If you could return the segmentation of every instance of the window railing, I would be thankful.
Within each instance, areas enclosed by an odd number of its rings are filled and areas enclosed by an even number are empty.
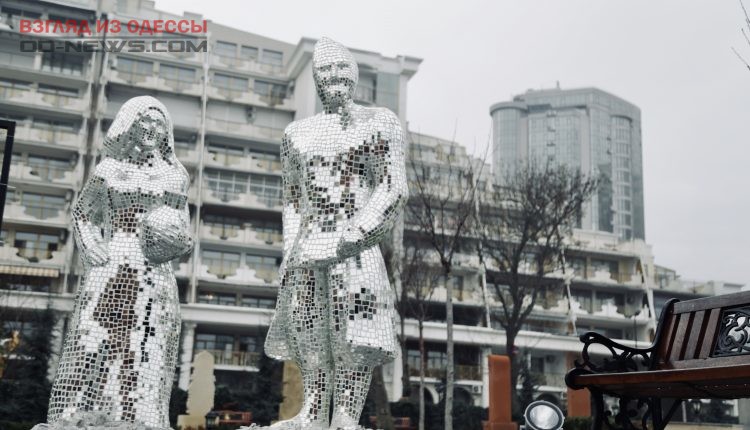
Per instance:
[[[219,237],[223,240],[230,238],[238,237],[241,227],[236,225],[218,225],[214,224],[209,226],[211,234]]]
[[[236,263],[222,262],[208,261],[204,260],[203,262],[208,268],[208,273],[212,274],[216,276],[220,279],[224,279],[231,276],[235,275],[240,264]]]
[[[257,367],[260,359],[260,352],[241,351],[231,350],[199,350],[197,349],[193,352],[196,354],[202,351],[206,351],[210,353],[214,356],[215,364],[222,365],[230,365],[248,367]]]
[[[455,374],[455,378],[461,380],[482,380],[481,368],[477,365],[455,365],[454,368]],[[425,377],[440,379],[445,377],[446,370],[444,367],[436,368],[427,367],[425,370]],[[420,370],[419,366],[414,366],[410,365],[409,370],[410,376],[418,377],[420,374]]]
[[[24,213],[33,217],[44,220],[45,219],[57,217],[63,209],[62,207],[54,207],[34,205],[22,203],[25,206]]]
[[[46,249],[23,247],[19,248],[17,255],[30,261],[35,262],[52,259],[53,255],[52,250]]]

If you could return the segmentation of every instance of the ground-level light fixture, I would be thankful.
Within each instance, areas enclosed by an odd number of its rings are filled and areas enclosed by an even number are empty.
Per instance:
[[[560,408],[550,402],[539,400],[533,402],[528,405],[524,412],[525,426],[526,430],[558,430],[562,428],[564,421],[564,416]]]
[[[220,415],[216,412],[212,410],[205,415],[206,427],[206,429],[213,429],[218,428]]]

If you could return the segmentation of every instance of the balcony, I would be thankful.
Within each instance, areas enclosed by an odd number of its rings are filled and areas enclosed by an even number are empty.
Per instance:
[[[10,178],[16,181],[23,181],[55,185],[65,185],[69,188],[80,189],[82,173],[82,165],[80,162],[76,167],[69,169],[61,169],[50,167],[44,167],[30,166],[26,164],[16,163],[11,163]]]
[[[189,149],[182,147],[176,146],[174,150],[175,154],[181,163],[185,165],[197,165],[199,161],[199,153],[195,144],[193,147]]]
[[[202,84],[197,80],[190,81],[160,77],[157,73],[149,74],[134,73],[129,71],[117,70],[111,70],[109,77],[110,82],[143,88],[162,91],[169,90],[172,92],[191,95],[199,97],[202,95]]]
[[[84,149],[85,144],[84,133],[76,133],[72,131],[48,128],[35,127],[28,123],[24,124],[17,124],[15,135],[16,141],[25,141],[39,143],[43,143],[59,147],[65,147],[76,151]]]
[[[162,90],[166,88],[171,90],[177,93],[193,95],[198,97],[202,96],[202,84],[198,81],[189,81],[159,77],[157,80],[159,86]]]
[[[120,70],[110,70],[108,78],[110,82],[118,83],[143,88],[154,89],[158,89],[158,76],[154,74],[143,74]]]
[[[7,243],[0,247],[0,262],[13,265],[35,267],[52,267],[61,268],[66,265],[66,257],[67,253],[65,250],[53,251],[39,249],[23,248],[14,247]]]
[[[186,279],[191,277],[192,271],[192,263],[189,256],[178,259],[172,261],[173,270],[176,278]]]
[[[224,205],[265,210],[282,211],[281,199],[280,195],[271,197],[267,196],[259,196],[249,191],[241,192],[235,192],[220,190],[213,190],[209,188],[206,180],[203,187],[203,193],[202,198],[204,203]]]
[[[281,232],[276,233],[264,231],[259,231],[249,226],[241,227],[237,226],[236,228],[206,225],[202,223],[200,229],[200,235],[201,239],[209,239],[244,246],[249,245],[268,246],[281,247],[283,243],[283,236]]]
[[[86,113],[89,106],[90,98],[88,92],[76,97],[59,94],[41,92],[35,89],[31,88],[10,87],[0,86],[0,99],[5,103],[28,105],[59,111],[60,109],[78,114]]]
[[[240,90],[214,86],[210,84],[207,88],[207,93],[210,98],[250,105],[264,106],[271,107],[282,110],[287,110],[291,111],[295,109],[293,105],[293,99],[289,96],[284,97],[269,95],[260,95],[254,92],[252,88],[247,88]]]
[[[281,165],[280,160],[265,159],[259,158],[254,158],[252,153],[245,156],[210,153],[207,149],[204,153],[204,164],[209,167],[226,168],[248,172],[267,173],[281,175]]]
[[[467,380],[482,381],[482,374],[481,367],[477,365],[455,365],[454,368],[456,380]],[[441,379],[445,377],[446,369],[444,368],[431,368],[429,367],[425,369],[425,377],[430,378]],[[411,377],[420,377],[420,369],[416,366],[409,366],[409,373]]]
[[[210,64],[213,66],[239,71],[264,74],[277,76],[283,73],[283,66],[262,63],[252,59],[246,59],[235,57],[231,57],[219,55],[212,55]]]
[[[274,266],[260,265],[254,267],[243,264],[237,265],[216,265],[200,264],[198,275],[201,279],[211,282],[246,285],[250,284],[276,286],[278,285],[278,267]]]
[[[9,200],[6,203],[4,215],[5,221],[39,225],[41,221],[46,226],[65,228],[69,228],[70,220],[68,206],[56,208],[55,207],[35,206],[25,205],[18,201]]]
[[[195,350],[194,355],[200,352],[205,351],[211,353],[213,356],[215,361],[214,365],[223,366],[253,367],[257,368],[260,359],[261,353],[259,352],[225,350],[224,350]]]
[[[206,117],[206,129],[208,133],[231,136],[243,139],[253,138],[258,139],[263,139],[280,143],[283,136],[284,130],[282,129],[256,125],[245,122],[238,122]]]

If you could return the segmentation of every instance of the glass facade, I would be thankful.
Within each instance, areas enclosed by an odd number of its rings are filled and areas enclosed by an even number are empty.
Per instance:
[[[614,233],[623,240],[645,239],[640,121],[640,112],[638,108],[614,96],[596,89],[558,90],[531,91],[515,97],[512,102],[497,104],[490,109],[493,122],[494,169],[496,180],[501,182],[519,161],[528,159],[547,160],[581,169],[586,174],[600,177],[601,185],[586,211],[581,228]]]

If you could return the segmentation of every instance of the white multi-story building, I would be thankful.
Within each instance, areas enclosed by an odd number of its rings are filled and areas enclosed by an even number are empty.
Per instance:
[[[53,350],[59,351],[81,272],[70,228],[70,207],[98,158],[103,136],[122,102],[136,95],[151,94],[165,103],[174,121],[176,154],[189,171],[192,180],[189,198],[193,227],[199,241],[191,257],[174,263],[179,288],[183,324],[178,377],[180,388],[187,388],[193,355],[205,349],[216,357],[215,373],[218,384],[240,384],[256,367],[273,310],[278,286],[277,271],[281,256],[281,175],[278,151],[284,127],[293,120],[313,115],[321,107],[314,89],[310,64],[315,40],[303,38],[295,45],[209,22],[207,53],[20,52],[21,38],[43,40],[56,36],[18,33],[19,19],[88,20],[102,19],[203,19],[198,15],[173,16],[155,9],[152,1],[37,0],[0,0],[0,116],[17,122],[9,193],[0,238],[0,338],[11,328],[28,330],[32,313],[49,305],[59,314]],[[562,376],[581,347],[570,325],[573,320],[578,331],[595,329],[626,342],[646,342],[656,311],[643,311],[644,303],[657,310],[665,295],[660,288],[676,286],[675,274],[654,266],[649,247],[640,240],[622,241],[614,234],[577,232],[568,252],[575,275],[571,285],[576,311],[573,319],[563,295],[544,297],[517,340],[533,371],[546,375],[539,391],[553,401],[564,402],[565,390]],[[504,351],[505,333],[486,319],[488,303],[492,307],[492,292],[481,291],[483,273],[475,256],[459,255],[454,273],[456,317],[455,329],[458,400],[482,406],[488,405],[486,354]],[[405,125],[408,81],[417,71],[421,60],[409,56],[386,57],[377,53],[352,49],[361,70],[356,102],[387,107],[396,113]],[[433,318],[424,325],[428,352],[428,399],[438,402],[437,386],[445,363],[445,324],[441,313],[445,292],[435,294]],[[425,135],[409,134],[410,156],[437,169],[447,156],[467,157],[464,147]],[[416,364],[417,323],[406,320],[408,355],[383,369],[391,400],[401,398],[403,359]],[[680,290],[681,296],[715,293],[717,285],[705,284],[706,290]],[[412,366],[412,383],[416,383],[416,366]],[[13,321],[3,320],[13,308]],[[644,281],[638,267],[646,267]]]
[[[173,19],[204,20],[197,15],[174,16],[155,9],[153,2],[129,0],[107,1],[1,1],[0,8],[0,116],[17,122],[11,181],[14,190],[8,195],[0,254],[0,283],[6,306],[43,307],[51,294],[54,308],[64,316],[70,310],[81,271],[70,230],[70,207],[98,158],[104,134],[123,102],[136,95],[152,94],[168,107],[175,126],[175,151],[189,172],[192,181],[189,198],[193,226],[199,241],[191,257],[174,263],[182,305],[183,322],[179,386],[187,388],[192,357],[197,350],[211,350],[217,359],[216,374],[219,384],[241,381],[242,372],[254,370],[275,303],[278,285],[277,272],[281,257],[281,171],[279,149],[284,127],[293,120],[313,115],[321,106],[314,88],[311,62],[315,39],[303,38],[295,45],[212,23],[208,23],[208,52],[162,53],[74,53],[20,52],[19,41],[55,39],[55,34],[20,34],[20,20],[114,20]],[[375,52],[352,49],[360,70],[360,80],[355,96],[357,103],[389,107],[404,123],[408,81],[416,72],[421,60],[409,56],[386,57]],[[66,319],[60,319],[61,331]]]

